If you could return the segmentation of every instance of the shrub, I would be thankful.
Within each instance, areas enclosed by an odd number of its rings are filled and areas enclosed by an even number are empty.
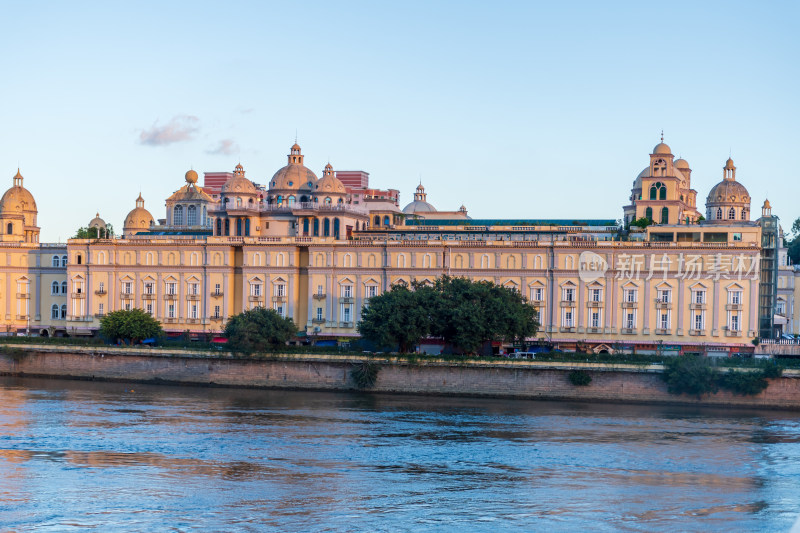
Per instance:
[[[743,372],[738,372],[730,368],[726,373],[723,373],[718,376],[718,382],[720,387],[739,395],[755,395],[767,388],[768,384],[763,371]]]
[[[379,365],[368,360],[366,360],[357,365],[351,370],[350,375],[358,389],[365,389],[373,387],[376,381],[380,369]]]
[[[704,394],[717,392],[718,386],[715,373],[705,356],[681,356],[668,360],[665,364],[665,370],[661,377],[666,382],[669,394],[689,394],[699,397]]]
[[[576,386],[586,386],[590,384],[592,380],[591,376],[588,372],[580,370],[573,370],[568,373],[568,378],[571,383]]]
[[[227,348],[233,351],[247,354],[281,347],[297,333],[297,328],[291,318],[284,318],[274,310],[261,307],[256,307],[231,317],[225,326],[224,335],[228,339]]]

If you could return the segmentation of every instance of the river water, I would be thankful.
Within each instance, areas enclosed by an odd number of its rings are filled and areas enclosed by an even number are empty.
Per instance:
[[[789,531],[800,508],[800,426],[797,413],[581,403],[176,387],[68,381],[0,378],[0,530],[22,531],[166,531],[208,530],[219,531],[774,531]]]

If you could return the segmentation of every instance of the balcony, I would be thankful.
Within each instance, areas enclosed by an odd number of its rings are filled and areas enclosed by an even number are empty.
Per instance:
[[[535,307],[543,307],[545,302],[541,300],[535,300],[528,302]]]
[[[321,325],[321,324],[325,324],[326,320],[324,318],[320,319],[315,319],[317,318],[311,320],[312,324]]]
[[[560,307],[562,308],[566,308],[575,307],[576,303],[574,300],[564,300],[560,301]]]
[[[251,302],[261,302],[263,298],[262,297],[261,295],[249,295],[248,297],[248,301]],[[274,298],[273,301],[275,301]]]
[[[689,331],[689,335],[692,336],[702,336],[706,335],[706,330],[704,329],[690,329]]]
[[[68,321],[77,322],[90,322],[93,320],[93,316],[68,315],[67,318]]]
[[[730,329],[726,326],[724,327],[723,328],[725,337],[741,337],[742,335],[742,331],[740,330],[734,330]]]
[[[168,293],[164,295],[164,299],[167,300],[176,300],[178,299],[178,295],[175,293]]]
[[[671,309],[672,305],[670,301],[668,301],[656,299],[655,302],[655,308],[658,309]]]
[[[563,326],[559,328],[559,332],[562,333],[575,333],[576,331],[576,327]]]
[[[178,318],[172,317],[170,318],[164,318],[162,319],[164,323],[171,324],[178,323]]]
[[[328,296],[325,294],[316,293],[318,294],[313,294],[312,298],[316,300],[321,300],[326,298]]]
[[[223,296],[223,291],[219,290],[216,290],[211,293],[211,297],[214,298],[218,298]]]
[[[80,292],[74,292],[70,294],[73,299],[79,299],[86,298],[86,293]]]
[[[95,312],[94,317],[100,319],[106,316],[106,314],[104,313],[96,313]]]
[[[148,292],[144,293],[141,296],[143,300],[154,300],[157,298],[156,294],[152,293],[146,293]]]
[[[120,295],[120,299],[125,300],[131,300],[135,298],[134,293],[130,292],[121,292]]]
[[[28,315],[16,315],[16,319],[19,320],[27,320],[31,317]]]
[[[590,301],[586,303],[589,308],[602,308],[603,306],[603,302],[599,301]]]
[[[339,298],[339,302],[343,304],[351,304],[354,302],[354,298],[352,297],[351,297],[344,296]]]
[[[192,301],[196,301],[200,300],[200,295],[198,294],[193,294],[189,293],[191,294],[187,294],[186,299]]]
[[[98,289],[93,292],[97,295],[106,295],[107,293],[108,292],[104,289]]]
[[[286,297],[284,296],[273,296],[272,298],[272,302],[275,303],[285,303],[286,301]]]
[[[354,323],[352,322],[339,322],[339,328],[352,328],[354,327]]]
[[[198,318],[189,318],[184,321],[188,324],[198,324],[202,321]]]
[[[210,318],[211,321],[216,321],[214,322],[222,321],[222,316],[220,315],[212,315]]]
[[[595,334],[602,333],[602,328],[598,327],[590,327],[586,329],[587,333]]]
[[[626,335],[633,335],[637,334],[637,330],[634,328],[621,328],[619,333]]]
[[[623,301],[622,303],[622,307],[623,309],[628,308],[635,308],[638,306],[638,302],[634,301]]]
[[[669,335],[670,333],[670,329],[662,328],[656,328],[653,332],[657,335]]]
[[[738,304],[726,304],[726,310],[729,311],[740,311],[743,309],[743,305],[740,303]]]
[[[704,303],[691,303],[689,307],[692,310],[705,310],[706,308],[706,304]]]
[[[30,293],[17,293],[17,299],[29,299],[30,297]]]

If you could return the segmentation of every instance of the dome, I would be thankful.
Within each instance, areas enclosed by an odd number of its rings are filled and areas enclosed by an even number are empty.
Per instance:
[[[193,170],[190,170],[186,172],[185,177],[185,181],[190,184],[195,184],[198,180],[198,176],[197,172]]]
[[[276,172],[271,179],[269,185],[269,190],[298,190],[304,187],[311,191],[318,178],[314,173],[303,165],[299,163],[290,163]]]
[[[747,189],[740,183],[733,180],[726,179],[713,187],[710,191],[707,198],[707,204],[724,203],[749,203],[750,199]]]
[[[679,169],[684,169],[689,170],[690,168],[689,164],[685,159],[681,158],[680,158],[674,161],[674,167],[675,167]]]
[[[323,172],[323,177],[317,181],[313,188],[313,192],[318,195],[327,194],[346,194],[346,188],[339,179],[335,177],[332,166],[328,163]]]
[[[660,154],[671,155],[671,148],[666,144],[662,142],[655,146],[653,150],[653,154]]]
[[[724,168],[726,170],[735,170],[736,168],[732,159],[729,157]]]
[[[24,211],[37,211],[37,206],[32,194],[25,188],[22,185],[23,178],[18,170],[13,179],[14,185],[5,192],[0,200],[0,213],[20,213]]]
[[[99,217],[99,213],[97,213],[95,218],[93,218],[90,222],[88,226],[90,228],[94,228],[104,229],[106,228],[106,224],[104,220],[103,219]]]
[[[245,172],[241,164],[237,164],[234,170],[233,176],[225,182],[221,188],[221,194],[258,194],[257,190],[251,181],[245,178]]]
[[[128,213],[125,219],[123,231],[127,233],[132,231],[149,229],[154,224],[154,220],[149,211],[144,208],[144,201],[140,193],[136,201],[136,207]]]
[[[414,200],[403,208],[403,213],[408,214],[422,213],[429,212],[435,212],[437,211],[431,204],[426,201],[418,200]]]

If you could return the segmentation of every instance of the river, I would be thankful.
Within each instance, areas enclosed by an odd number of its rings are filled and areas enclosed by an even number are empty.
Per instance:
[[[788,531],[800,508],[800,424],[796,413],[786,412],[608,404],[180,387],[0,377],[0,529],[19,531],[191,531],[524,531]]]

